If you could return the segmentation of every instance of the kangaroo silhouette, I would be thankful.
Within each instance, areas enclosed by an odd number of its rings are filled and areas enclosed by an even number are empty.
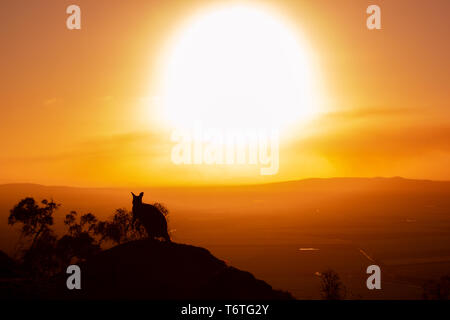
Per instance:
[[[131,192],[133,199],[132,203],[133,203],[132,211],[133,217],[133,224],[137,218],[144,227],[147,233],[149,238],[161,237],[170,242],[171,241],[168,232],[167,222],[165,217],[155,206],[141,202],[144,194],[142,191],[137,197],[133,192]]]

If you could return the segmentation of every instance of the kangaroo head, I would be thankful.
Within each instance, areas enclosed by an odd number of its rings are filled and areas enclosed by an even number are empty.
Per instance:
[[[133,197],[133,201],[132,199],[133,206],[138,206],[142,205],[142,199],[144,194],[142,191],[137,197],[132,191],[131,193]]]

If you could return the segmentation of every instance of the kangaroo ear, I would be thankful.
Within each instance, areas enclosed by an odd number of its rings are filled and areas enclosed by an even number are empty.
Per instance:
[[[136,195],[132,192],[130,193],[133,195],[131,196],[136,197]]]
[[[141,192],[139,196],[139,197],[143,197],[144,193],[145,192]]]

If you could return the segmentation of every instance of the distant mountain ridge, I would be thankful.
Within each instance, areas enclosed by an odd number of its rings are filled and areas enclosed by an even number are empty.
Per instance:
[[[256,184],[230,185],[206,185],[184,186],[175,186],[171,187],[165,186],[133,187],[81,187],[50,185],[46,185],[35,183],[10,183],[0,184],[0,195],[5,192],[8,193],[12,191],[25,190],[29,192],[36,191],[45,192],[83,191],[94,191],[98,192],[117,191],[140,190],[181,190],[185,189],[196,190],[214,190],[221,189],[225,190],[248,189],[261,189],[273,187],[309,187],[321,185],[323,187],[327,185],[334,186],[337,184],[342,184],[359,186],[366,185],[379,186],[395,185],[396,187],[409,185],[435,187],[443,187],[450,188],[450,181],[444,180],[414,179],[399,177],[334,177],[330,178],[311,178]]]
[[[146,189],[174,189],[193,188],[197,189],[208,188],[247,188],[277,185],[310,184],[308,183],[333,182],[365,182],[376,181],[380,182],[385,181],[397,181],[421,183],[429,183],[450,185],[450,180],[415,179],[398,176],[392,177],[344,177],[316,178],[314,177],[301,179],[255,184],[229,185],[202,185],[184,186],[180,185],[174,186],[149,186],[131,187],[127,186],[121,187],[90,187],[61,185],[48,185],[37,183],[0,183],[0,188],[9,187],[14,187],[12,188],[21,187],[41,188],[58,189],[80,189],[101,190]]]

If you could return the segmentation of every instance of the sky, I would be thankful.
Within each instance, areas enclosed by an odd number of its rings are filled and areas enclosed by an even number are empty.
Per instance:
[[[450,179],[450,41],[450,2],[446,0],[416,1],[364,1],[358,0],[326,1],[190,1],[97,0],[43,1],[7,0],[0,3],[1,72],[0,111],[0,183],[28,182],[55,185],[88,186],[133,186],[260,183],[316,177],[350,176],[355,177],[400,176],[408,178],[443,180]],[[258,166],[240,165],[175,165],[171,159],[171,128],[163,123],[159,117],[160,86],[164,78],[164,69],[174,35],[181,34],[193,17],[218,5],[237,5],[257,8],[262,6],[285,23],[307,45],[320,87],[321,109],[313,119],[293,125],[283,133],[280,143],[278,173],[262,176]],[[381,7],[381,30],[368,30],[366,26],[366,7],[375,3]],[[81,7],[81,30],[67,30],[65,10],[72,3]]]

